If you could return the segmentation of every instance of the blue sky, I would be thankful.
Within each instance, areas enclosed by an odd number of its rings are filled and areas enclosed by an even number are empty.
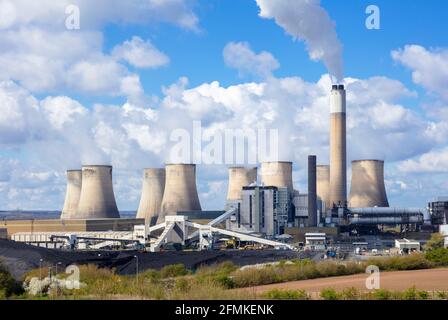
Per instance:
[[[254,51],[268,50],[281,62],[281,68],[274,74],[279,77],[298,75],[307,81],[317,81],[326,70],[321,63],[310,61],[303,43],[299,41],[294,42],[290,36],[272,20],[260,19],[258,15],[259,9],[255,1],[247,0],[230,1],[226,0],[213,0],[211,1],[197,1],[195,8],[200,21],[198,33],[187,30],[180,30],[172,25],[136,26],[111,25],[105,29],[105,50],[110,50],[116,45],[137,34],[143,37],[152,39],[155,45],[171,58],[171,64],[158,70],[151,70],[140,73],[145,89],[160,96],[161,86],[173,84],[180,76],[188,76],[191,86],[218,80],[225,86],[244,81],[235,70],[227,68],[222,58],[222,49],[229,41],[249,41]],[[368,30],[365,26],[366,15],[365,8],[374,2],[361,0],[335,1],[323,0],[322,4],[335,22],[338,35],[344,46],[345,76],[364,78],[379,75],[392,77],[401,81],[410,87],[416,88],[411,81],[410,72],[395,63],[391,58],[391,51],[407,44],[419,44],[425,47],[446,47],[448,40],[446,36],[446,13],[448,9],[448,2],[441,0],[424,1],[418,0],[405,2],[398,0],[381,0],[373,3],[381,8],[381,30]]]
[[[293,40],[290,30],[301,33],[300,22],[310,30],[324,30],[322,21],[305,18],[314,14],[300,1],[288,0],[172,0],[161,3],[153,0],[132,0],[128,2],[99,0],[94,4],[86,0],[71,1],[80,7],[81,30],[67,31],[63,26],[66,0],[55,3],[0,0],[0,13],[6,17],[0,27],[1,48],[0,61],[0,101],[5,111],[0,118],[0,208],[59,209],[65,192],[65,170],[95,161],[114,164],[116,172],[116,192],[120,210],[132,210],[138,206],[142,167],[163,165],[167,160],[169,134],[177,127],[190,127],[192,120],[201,120],[208,129],[260,125],[281,129],[281,137],[290,148],[281,156],[295,162],[294,180],[297,188],[302,191],[306,184],[304,168],[307,154],[316,153],[322,162],[328,161],[328,119],[326,97],[330,84],[324,59],[312,62],[305,41]],[[349,159],[372,157],[386,160],[386,182],[392,205],[424,206],[431,197],[446,193],[448,163],[447,128],[448,74],[447,2],[442,0],[422,1],[379,0],[374,2],[361,0],[337,1],[321,0],[321,8],[335,24],[334,32],[343,48],[344,77],[349,89]],[[218,209],[223,206],[227,179],[226,166],[210,167],[200,166],[198,180],[201,201],[206,209]],[[381,30],[367,30],[365,8],[373,3],[381,9]],[[332,50],[327,44],[335,39],[313,39],[325,54]],[[168,63],[154,60],[158,54],[170,59]],[[225,47],[235,56],[225,58]],[[288,15],[288,11],[296,13],[296,21]],[[260,17],[262,8],[269,17]],[[285,25],[280,25],[276,19],[284,19]]]

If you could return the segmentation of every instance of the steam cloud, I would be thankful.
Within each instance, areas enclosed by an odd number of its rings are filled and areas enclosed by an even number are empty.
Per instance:
[[[256,0],[260,10],[259,16],[263,18],[272,19],[288,33],[295,38],[305,42],[310,58],[315,61],[323,61],[329,72],[333,76],[339,81],[343,79],[343,60],[342,55],[343,47],[339,40],[335,29],[335,25],[326,11],[320,5],[320,0]]]

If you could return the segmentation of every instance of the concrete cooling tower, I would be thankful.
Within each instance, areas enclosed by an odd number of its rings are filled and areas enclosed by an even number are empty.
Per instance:
[[[350,196],[349,205],[353,208],[382,207],[389,207],[384,180],[384,161],[376,160],[361,160],[352,162],[352,178]]]
[[[146,224],[155,225],[159,216],[161,208],[161,204],[163,199],[163,195],[165,186],[165,169],[145,169],[143,176],[143,182],[141,198],[139,208],[137,214],[137,218],[145,219]]]
[[[162,204],[161,207],[161,214],[159,217],[158,223],[163,222],[166,215],[175,215],[180,211],[202,211],[196,185],[196,165],[190,164],[171,164],[166,166],[166,180]]]
[[[77,212],[76,219],[91,219],[114,218],[120,218],[119,212],[116,203],[113,189],[112,176],[112,166],[83,166],[82,171],[82,185],[80,198]]]
[[[330,171],[330,167],[327,165],[318,165],[317,168],[317,194],[318,198],[324,202],[325,202],[325,207],[329,209],[329,187]]]
[[[265,162],[261,164],[261,183],[267,186],[283,187],[287,187],[291,196],[294,191],[293,187],[292,172],[292,162]]]
[[[330,124],[330,185],[329,206],[335,205],[345,205],[347,199],[346,146],[346,92],[343,85],[334,85],[331,92],[330,99],[330,111],[331,113]]]
[[[67,170],[67,187],[64,205],[61,215],[61,219],[71,219],[75,217],[77,212],[81,191],[82,183],[82,170]]]
[[[229,168],[229,181],[227,199],[229,201],[239,200],[242,198],[241,194],[243,186],[248,186],[253,183],[257,181],[257,168],[232,167],[234,168]]]

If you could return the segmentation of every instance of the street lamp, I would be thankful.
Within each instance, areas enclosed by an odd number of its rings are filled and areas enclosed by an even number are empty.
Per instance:
[[[40,259],[39,262],[39,290],[41,298],[42,296],[42,280],[43,282],[42,275],[42,267],[43,259]]]
[[[134,257],[136,260],[136,279],[137,285],[138,287],[139,279],[139,260],[137,255],[134,256]]]
[[[62,263],[60,262],[58,262],[55,267],[56,271],[56,278],[58,274],[58,265],[62,265]]]

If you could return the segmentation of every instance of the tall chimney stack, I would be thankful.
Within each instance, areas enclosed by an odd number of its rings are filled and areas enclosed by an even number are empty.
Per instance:
[[[330,120],[330,202],[329,206],[338,205],[344,206],[347,201],[347,189],[346,140],[346,93],[344,85],[333,85],[330,97],[330,111],[331,115]]]
[[[317,177],[317,157],[311,154],[308,158],[308,223],[310,227],[315,227],[318,225],[317,212],[317,187],[316,183]]]

